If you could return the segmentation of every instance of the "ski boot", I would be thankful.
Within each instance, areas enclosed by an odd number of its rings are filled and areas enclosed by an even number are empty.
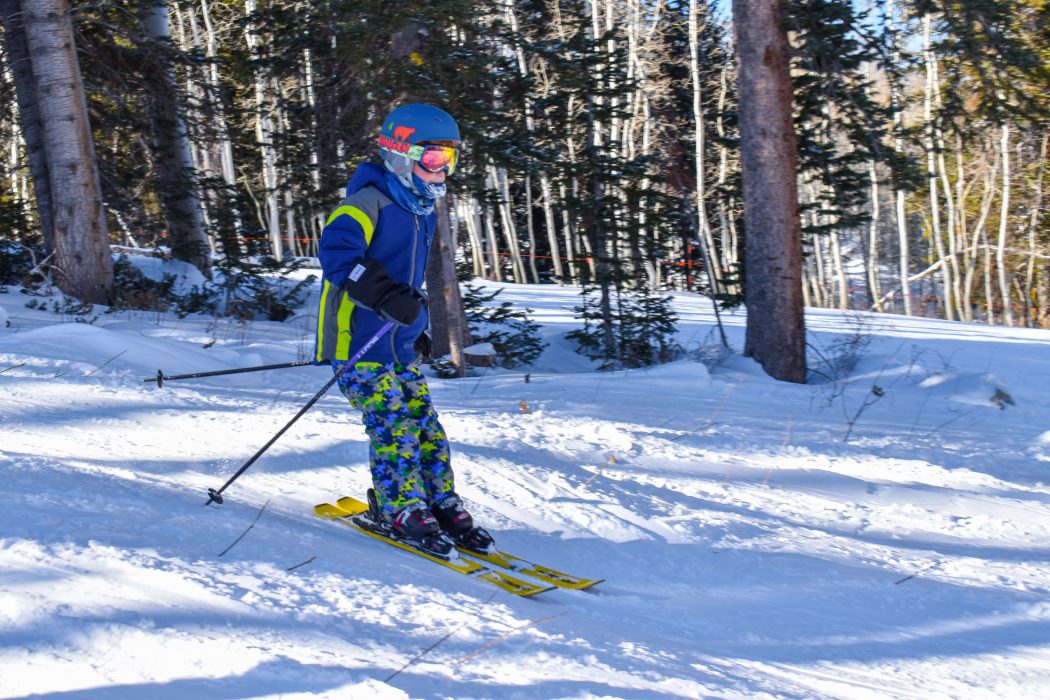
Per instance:
[[[466,511],[457,495],[451,494],[431,506],[431,512],[442,530],[447,534],[458,547],[484,554],[493,554],[497,551],[493,538],[485,529],[475,526],[471,515]]]
[[[418,502],[410,504],[395,513],[392,518],[385,516],[379,507],[374,489],[368,489],[369,518],[383,530],[382,534],[412,547],[432,556],[447,560],[452,560],[458,557],[454,543],[449,536],[442,532],[437,520],[426,508],[424,504]]]

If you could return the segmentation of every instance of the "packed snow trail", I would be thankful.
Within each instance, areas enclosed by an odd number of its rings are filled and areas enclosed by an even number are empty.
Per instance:
[[[0,333],[0,697],[121,698],[374,697],[378,698],[1043,697],[1050,695],[1050,486],[1050,332],[810,310],[811,342],[827,356],[856,336],[859,316],[870,339],[847,378],[803,385],[776,383],[737,353],[718,360],[708,300],[679,294],[680,342],[698,358],[644,370],[598,373],[566,343],[578,290],[510,285],[500,298],[533,308],[551,348],[523,371],[485,370],[471,379],[430,381],[452,444],[458,489],[504,549],[565,571],[607,579],[592,591],[555,590],[523,600],[315,518],[312,508],[336,494],[363,495],[368,483],[365,432],[340,395],[329,393],[225,493],[226,504],[204,507],[208,489],[220,485],[331,377],[328,368],[308,367],[168,383],[160,390],[144,377],[293,361],[309,351],[310,306],[285,325],[118,312],[86,325],[24,307],[25,296],[0,292],[11,325]],[[731,345],[741,348],[743,318],[727,317]],[[860,411],[875,385],[885,393]]]

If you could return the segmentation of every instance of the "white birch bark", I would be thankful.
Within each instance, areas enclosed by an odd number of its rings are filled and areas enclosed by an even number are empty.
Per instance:
[[[158,172],[158,188],[165,216],[172,253],[175,258],[188,262],[210,276],[209,243],[204,230],[195,171],[174,72],[170,65],[166,65],[155,75],[151,76],[157,87],[157,96],[151,110],[151,120],[155,132],[154,155]],[[171,40],[168,0],[152,0],[138,9],[137,13],[148,35],[156,41],[168,44]]]
[[[1031,211],[1028,228],[1028,244],[1029,256],[1025,272],[1025,281],[1023,293],[1026,305],[1026,318],[1024,326],[1033,326],[1036,320],[1035,311],[1031,306],[1038,295],[1035,283],[1035,265],[1038,248],[1037,233],[1044,195],[1043,185],[1048,145],[1050,135],[1044,134],[1042,138],[1038,158],[1037,173],[1033,185],[1033,193]]]
[[[269,93],[268,82],[258,65],[261,58],[261,39],[256,28],[253,16],[257,9],[257,0],[245,0],[245,40],[254,63],[253,76],[255,99],[256,142],[259,146],[262,167],[263,194],[266,204],[265,215],[263,223],[269,234],[272,254],[279,260],[283,254],[280,226],[280,211],[278,199],[277,166],[277,155],[273,146],[274,127],[272,109],[273,101]]]
[[[493,222],[493,216],[490,205],[486,204],[480,216],[483,223],[486,234],[491,264],[491,279],[498,282],[502,280],[502,273],[498,241]]]
[[[1003,315],[1004,323],[1009,326],[1015,326],[1005,258],[1005,251],[1008,234],[1008,227],[1011,184],[1010,151],[1010,136],[1009,123],[1004,119],[1000,129],[1000,143],[1002,172],[1002,188],[1000,198],[1000,216],[996,252],[996,263],[998,284],[1003,306]],[[1000,94],[1000,99],[1005,100],[1005,96]]]
[[[926,153],[926,172],[929,191],[931,224],[931,236],[939,260],[945,261],[944,239],[940,217],[939,185],[935,148],[933,101],[936,82],[936,58],[932,53],[931,32],[931,16],[927,12],[922,18],[923,34],[923,53],[925,65],[925,78],[923,111],[924,121],[924,149]],[[946,320],[954,320],[955,316],[952,291],[954,287],[950,265],[945,264],[941,266],[942,283],[941,295]]]
[[[511,201],[506,170],[490,164],[488,165],[491,188],[500,194],[497,206],[500,216],[501,225],[511,258],[513,278],[516,283],[524,283],[528,282],[511,209]]]
[[[702,95],[699,71],[698,40],[699,35],[696,0],[689,0],[689,19],[690,69],[692,84],[692,100],[695,144],[694,159],[696,182],[696,203],[698,218],[700,243],[704,250],[706,259],[710,267],[707,271],[712,292],[717,295],[723,293],[721,282],[723,276],[719,251],[717,250],[711,233],[706,204],[706,177],[705,154],[706,140],[704,119],[702,105]]]
[[[23,4],[23,19],[36,87],[47,158],[55,236],[55,264],[58,285],[65,292],[84,301],[99,303],[108,303],[113,280],[109,238],[93,140],[75,45],[69,6],[67,0],[34,0]]]
[[[463,221],[466,227],[471,251],[473,273],[475,277],[487,277],[484,259],[484,245],[479,231],[477,207],[474,198],[456,198],[456,206],[459,219]]]
[[[899,275],[904,315],[912,315],[912,297],[909,285],[910,254],[909,237],[907,228],[906,201],[906,193],[901,187],[895,187],[895,208],[899,250]],[[895,145],[898,152],[903,152],[904,109],[903,98],[897,78],[890,79],[890,93],[895,135]],[[902,59],[896,29],[896,21],[893,0],[886,0],[886,16],[890,29],[894,65],[901,65]]]
[[[985,234],[986,222],[989,217],[995,194],[995,180],[999,165],[999,153],[995,151],[993,164],[985,169],[982,198],[969,249],[966,253],[966,263],[964,277],[964,295],[967,300],[972,299],[974,285],[977,272],[977,267],[982,258],[977,252],[980,251],[987,255],[987,250],[980,247],[980,240],[986,240]],[[991,305],[986,295],[986,303],[991,314]]]
[[[880,200],[878,175],[875,161],[871,160],[869,164],[871,216],[869,223],[868,256],[866,270],[871,298],[873,302],[872,308],[879,313],[883,312],[881,297],[879,243]]]

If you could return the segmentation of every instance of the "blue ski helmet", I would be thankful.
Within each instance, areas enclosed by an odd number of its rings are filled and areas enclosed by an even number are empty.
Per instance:
[[[430,104],[408,104],[396,107],[384,121],[379,135],[379,144],[385,167],[394,174],[412,191],[416,191],[412,177],[412,162],[419,159],[422,149],[412,147],[433,143],[458,147],[461,141],[459,129],[453,117],[443,110]]]

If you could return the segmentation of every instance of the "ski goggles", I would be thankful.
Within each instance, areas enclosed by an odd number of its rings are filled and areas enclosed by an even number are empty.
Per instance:
[[[407,154],[409,158],[418,162],[423,169],[432,173],[444,171],[449,175],[453,174],[458,163],[458,148],[436,144],[414,145],[410,147]]]

